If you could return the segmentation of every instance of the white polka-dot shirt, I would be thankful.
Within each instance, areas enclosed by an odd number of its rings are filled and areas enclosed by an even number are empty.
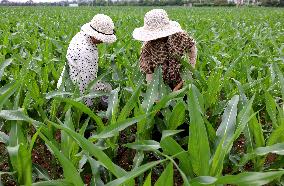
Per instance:
[[[70,77],[73,82],[78,84],[81,92],[83,92],[86,88],[89,82],[96,78],[97,77],[98,63],[98,53],[96,45],[92,43],[91,37],[81,31],[76,34],[72,39],[69,45],[66,56],[68,63],[70,71],[69,70]]]
[[[89,83],[97,77],[98,65],[98,51],[96,45],[92,41],[91,37],[82,31],[80,31],[73,37],[69,45],[66,56],[68,62],[69,68],[69,73],[70,77],[74,84],[78,84],[81,93],[84,93]],[[97,90],[111,90],[111,86],[98,82],[94,89]],[[84,100],[88,106],[92,105],[92,100],[90,99]]]

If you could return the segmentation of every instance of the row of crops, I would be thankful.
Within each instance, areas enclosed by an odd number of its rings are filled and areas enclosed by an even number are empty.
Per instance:
[[[181,90],[173,92],[162,82],[161,69],[156,70],[153,83],[146,85],[144,76],[139,71],[138,61],[141,43],[133,40],[131,35],[134,28],[142,25],[144,14],[152,7],[98,7],[94,8],[82,7],[78,8],[56,7],[0,7],[0,169],[1,185],[128,185],[158,186],[173,185],[265,185],[283,185],[284,159],[284,12],[281,8],[198,8],[166,7],[169,17],[177,22],[197,40],[198,56],[196,68],[191,68],[186,59],[182,60],[184,85]],[[99,76],[92,84],[102,79],[111,83],[114,90],[109,94],[109,103],[107,108],[100,107],[99,98],[107,93],[89,91],[86,95],[80,95],[76,87],[66,81],[64,90],[57,90],[56,85],[65,62],[65,54],[70,41],[84,23],[88,22],[97,12],[109,15],[115,21],[118,41],[110,45],[100,45]],[[86,97],[92,97],[99,100],[95,107],[89,108],[81,101]]]

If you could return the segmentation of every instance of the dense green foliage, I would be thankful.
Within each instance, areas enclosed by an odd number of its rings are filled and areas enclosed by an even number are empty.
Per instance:
[[[135,7],[74,8],[26,7],[1,7],[0,15],[0,142],[5,145],[9,158],[9,172],[0,172],[0,176],[10,174],[19,185],[84,185],[84,174],[90,173],[92,185],[134,185],[134,181],[139,185],[172,185],[175,181],[176,185],[198,185],[202,184],[213,185],[231,184],[240,185],[261,185],[271,182],[275,185],[283,185],[284,147],[284,15],[283,9],[263,8],[246,8],[242,9],[228,8],[166,8],[172,20],[176,20],[197,40],[198,54],[196,69],[192,69],[184,58],[183,65],[183,77],[186,82],[182,90],[171,92],[162,82],[160,68],[155,72],[154,80],[148,87],[144,81],[144,77],[139,72],[138,60],[141,44],[131,38],[133,28],[143,25],[143,16],[151,8]],[[110,102],[106,111],[96,108],[89,108],[84,105],[76,87],[66,83],[65,91],[56,89],[56,85],[65,62],[65,55],[70,40],[80,30],[80,26],[89,21],[97,13],[104,13],[112,17],[115,23],[118,41],[111,45],[100,45],[100,77],[111,83],[114,89],[110,95]],[[31,152],[37,149],[37,143],[45,144],[63,169],[63,176],[56,180],[52,180],[41,165],[37,165]],[[118,152],[122,148],[132,152],[134,159],[126,170],[119,161],[124,155]],[[90,92],[87,96],[100,97],[102,92]]]

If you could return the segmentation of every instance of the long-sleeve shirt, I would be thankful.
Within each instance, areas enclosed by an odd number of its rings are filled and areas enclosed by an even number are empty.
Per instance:
[[[190,62],[194,68],[196,61],[196,52],[197,54],[196,44],[193,38],[192,38],[185,32],[178,32],[178,33],[171,35],[167,37],[155,40],[149,41],[144,44],[142,48],[140,59],[140,65],[141,71],[147,74],[152,74],[157,66],[160,65],[162,66],[163,74],[163,78],[166,84],[173,88],[182,81],[180,72],[181,62],[180,64],[181,57],[187,53],[189,54]]]
[[[81,31],[76,34],[72,39],[69,45],[66,56],[68,62],[69,68],[69,73],[70,77],[73,82],[73,83],[77,83],[81,92],[84,92],[89,82],[96,78],[97,77],[98,65],[98,53],[97,48],[95,44],[93,44],[91,37]]]
[[[69,73],[70,77],[74,84],[78,84],[81,93],[83,94],[87,87],[89,83],[97,77],[98,65],[98,51],[96,45],[92,42],[92,38],[88,35],[81,31],[73,37],[69,45],[66,56],[69,67]],[[93,89],[98,90],[106,90],[110,91],[111,89],[110,85],[105,84],[100,82],[98,82]],[[88,106],[92,105],[92,99],[86,99],[85,102]]]

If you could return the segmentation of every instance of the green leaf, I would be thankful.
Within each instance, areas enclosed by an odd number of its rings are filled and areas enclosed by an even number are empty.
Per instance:
[[[9,140],[9,136],[4,133],[5,132],[0,131],[0,143],[4,143],[7,144]]]
[[[47,99],[50,99],[55,97],[67,95],[70,96],[74,94],[70,92],[60,91],[53,91],[48,93],[45,95],[46,100]]]
[[[8,175],[13,175],[17,172],[4,172],[0,171],[0,176],[3,175],[7,174]]]
[[[237,119],[237,128],[232,139],[230,141],[228,146],[227,153],[228,153],[231,148],[232,145],[234,140],[236,140],[238,138],[245,128],[250,120],[254,117],[256,113],[251,114],[253,110],[252,111],[252,106],[255,96],[253,96],[244,106],[240,112],[239,113]]]
[[[62,131],[61,132],[61,150],[64,155],[69,159],[71,159],[71,154],[73,149],[77,147],[74,147],[75,142],[66,132]],[[72,119],[71,110],[70,108],[66,113],[65,116],[65,120],[63,124],[63,125],[72,130],[75,131],[75,130]]]
[[[134,169],[138,168],[143,162],[144,158],[144,154],[143,151],[137,151],[134,158],[133,159],[133,167],[132,165],[133,169]]]
[[[33,185],[31,186],[75,186],[75,185],[71,183],[64,179],[58,179],[60,180],[55,180],[43,181],[31,184]]]
[[[223,115],[222,116],[222,121],[216,132],[216,135],[220,141],[222,139],[220,138],[225,138],[224,141],[224,146],[227,144],[229,139],[233,136],[235,128],[237,112],[237,107],[239,99],[239,97],[240,96],[236,95],[228,102],[228,105],[225,110]]]
[[[277,113],[275,100],[268,92],[265,92],[265,96],[266,110],[269,115],[270,119],[272,120],[272,124],[275,129],[278,127],[277,120],[277,116],[276,118]]]
[[[121,168],[113,163],[109,157],[98,147],[96,146],[91,142],[79,134],[64,126],[62,126],[52,122],[50,122],[53,126],[59,129],[63,130],[67,133],[75,140],[76,140],[83,150],[89,153],[93,156],[97,158],[100,163],[110,171],[117,177],[120,177],[125,175],[126,173],[126,171]]]
[[[283,101],[284,99],[284,77],[282,73],[277,64],[278,63],[273,63],[273,66],[275,70],[278,77],[281,90],[282,98]]]
[[[5,93],[3,90],[3,93],[0,94],[0,110],[1,110],[6,101],[14,94],[19,87],[20,83],[19,85],[19,82],[15,82],[17,83],[11,83],[10,82],[9,87],[6,91],[5,89]]]
[[[284,124],[284,104],[282,104],[282,107],[277,105],[278,113],[278,120],[279,126],[283,126]]]
[[[211,71],[209,78],[208,76],[207,85],[208,87],[206,91],[205,92],[204,96],[206,103],[206,107],[208,108],[210,106],[215,104],[218,99],[218,96],[220,91],[222,87],[222,70],[220,69],[216,69],[218,70]]]
[[[46,181],[51,180],[48,174],[48,171],[44,169],[38,165],[37,164],[33,164],[32,167],[33,171],[37,174],[37,178],[39,179],[48,180]]]
[[[144,186],[151,186],[151,172],[150,172],[147,177],[143,185]]]
[[[187,177],[185,174],[179,167],[176,163],[173,158],[180,156],[178,155],[185,153],[183,152],[182,152],[178,154],[176,154],[172,156],[171,157],[165,154],[160,152],[161,151],[156,150],[155,153],[156,153],[167,158],[169,161],[170,159],[171,164],[172,162],[174,166],[175,164],[175,167],[180,174],[182,178],[184,183],[182,183],[186,186],[190,186],[189,181],[190,177]]]
[[[265,146],[265,142],[263,133],[262,126],[258,121],[257,117],[255,116],[253,116],[249,123],[249,126],[251,130],[254,137],[254,139],[256,147],[258,147]]]
[[[185,116],[185,109],[186,109],[185,105],[183,101],[181,101],[177,103],[174,108],[171,114],[169,121],[168,130],[174,130],[184,122]]]
[[[22,122],[18,121],[13,121],[12,120],[11,125],[9,136],[10,136],[9,139],[9,146],[13,147],[18,145],[22,143],[22,144],[26,144],[27,143],[27,139],[25,137],[24,132],[22,126]]]
[[[136,123],[147,117],[150,114],[146,114],[137,117],[131,118],[129,118],[123,121],[115,123],[115,124],[105,127],[105,128],[101,133],[97,134],[94,135],[90,137],[91,142],[92,141],[97,139],[108,138],[112,137],[118,134],[118,132],[119,132]]]
[[[224,184],[224,185],[231,184],[241,186],[255,186],[264,185],[280,177],[284,174],[284,173],[283,169],[279,171],[259,172],[245,172],[235,175],[230,175],[219,177],[218,179],[214,177],[204,176],[199,177],[192,179],[190,183],[193,185],[198,184],[198,185],[203,184],[201,185]]]
[[[172,136],[179,133],[183,131],[184,130],[163,130],[162,133],[161,141],[165,138],[171,136]]]
[[[166,95],[153,107],[152,112],[156,113],[157,112],[161,109],[167,106],[167,103],[173,99],[178,97],[179,96],[183,96],[186,91],[187,91],[190,86],[186,85],[185,84],[184,88],[181,89],[177,91],[174,91]]]
[[[0,82],[2,78],[2,77],[4,73],[5,68],[11,64],[13,60],[11,59],[13,58],[10,58],[6,60],[0,64]]]
[[[261,172],[247,172],[241,173],[237,175],[230,175],[221,177],[214,183],[217,184],[232,184],[242,186],[255,186],[264,185],[278,178],[284,174],[284,171],[282,170],[280,171]]]
[[[94,113],[92,112],[90,108],[89,108],[85,105],[83,103],[77,102],[71,99],[66,98],[62,98],[58,97],[56,98],[60,100],[60,101],[65,102],[73,106],[83,112],[87,114],[92,118],[94,119],[100,130],[102,130],[104,127],[104,125],[100,117],[99,117]]]
[[[189,90],[188,99],[188,107],[190,118],[190,132],[188,144],[188,150],[190,157],[193,169],[196,175],[208,175],[209,170],[209,166],[210,152],[209,143],[207,133],[204,122],[202,116],[203,106],[203,102],[201,102],[202,98],[199,98],[200,94],[197,88],[193,85],[192,86]]]
[[[134,143],[129,143],[125,145],[126,147],[131,148],[136,150],[149,151],[153,151],[154,149],[156,150],[160,148],[160,143],[156,141],[152,140],[140,140],[142,141],[132,142]]]
[[[195,186],[200,185],[209,185],[214,184],[217,180],[217,178],[208,176],[201,176],[197,177],[191,180],[190,183],[190,184],[194,186],[197,185]]]
[[[85,94],[89,94],[94,88],[98,82],[104,78],[106,76],[112,72],[112,69],[109,69],[108,71],[100,75],[89,83],[85,92]]]
[[[158,180],[156,182],[154,186],[163,186],[167,185],[168,186],[172,186],[173,184],[173,164],[174,163],[170,162],[162,173]]]
[[[247,154],[246,153],[242,159],[241,158],[240,165],[244,166],[243,165],[245,164],[250,160],[256,157],[257,156],[264,156],[270,153],[274,153],[279,155],[283,155],[284,153],[284,143],[279,143],[269,146],[263,147],[259,147],[257,148],[252,152]]]
[[[273,130],[269,137],[267,141],[267,145],[272,145],[276,143],[280,143],[284,141],[284,135],[283,137],[284,129],[284,125],[280,125],[279,127]]]
[[[71,161],[64,156],[60,151],[61,150],[57,149],[55,145],[51,142],[43,135],[40,133],[39,135],[45,142],[55,155],[59,161],[63,169],[63,172],[64,176],[68,182],[70,182],[77,186],[84,186],[84,184],[77,170],[73,165]]]
[[[254,139],[254,148],[265,146],[265,142],[263,133],[262,128],[262,126],[258,121],[255,115],[254,115],[250,121],[249,120],[249,125],[248,125]],[[264,166],[265,158],[266,157],[257,157],[255,160],[254,165],[255,163],[255,171],[259,171],[262,170],[263,164]],[[251,151],[253,150],[252,148]]]
[[[252,99],[247,102],[247,103],[240,112],[237,118],[238,123],[237,128],[233,135],[228,140],[228,141],[227,145],[224,145],[224,141],[227,137],[228,136],[223,136],[221,139],[212,159],[210,170],[210,175],[213,176],[218,176],[221,174],[225,157],[230,151],[232,147],[234,140],[235,140],[239,137],[241,133],[247,125],[247,124],[254,115],[254,113],[251,117],[252,106],[252,102],[253,104],[254,96]]]
[[[167,160],[165,159],[166,160],[162,160],[151,162],[150,162],[139,167],[138,168],[131,171],[126,174],[125,175],[125,176],[119,178],[106,184],[106,186],[115,186],[120,185],[130,180],[131,180],[136,177],[150,169],[155,166]]]
[[[178,154],[177,157],[177,158],[179,161],[179,165],[181,170],[188,176],[194,177],[194,174],[192,169],[191,160],[189,155],[172,137],[168,136],[167,137],[163,137],[160,143],[161,146],[163,150],[163,153],[165,153],[168,155],[173,155]]]
[[[281,155],[284,155],[284,143],[278,143],[271,146],[261,147],[256,148],[255,150],[255,154],[260,155],[260,156],[265,155],[269,153],[273,153]]]
[[[160,78],[162,75],[162,71],[160,66],[158,69],[157,67],[153,75],[153,79],[152,80],[148,86],[144,99],[142,104],[142,108],[147,112],[150,110],[155,102],[156,101],[158,100],[159,94],[159,90]]]
[[[86,130],[89,123],[90,117],[88,117],[85,121],[81,128],[80,127],[79,134],[83,136],[84,136],[84,134]]]
[[[74,100],[79,102],[80,101],[84,100],[86,98],[95,98],[103,96],[109,96],[110,94],[110,92],[108,92],[96,90],[97,91],[93,91],[88,94],[82,96],[75,99]]]
[[[121,111],[119,115],[117,120],[118,122],[126,119],[128,115],[129,115],[131,111],[135,106],[135,104],[136,104],[139,97],[142,85],[143,84],[139,84],[135,91],[127,102],[126,104]]]
[[[18,183],[25,185],[31,185],[32,181],[32,171],[31,167],[32,163],[31,158],[31,154],[29,150],[28,149],[26,144],[21,143],[15,146],[8,146],[7,149],[9,154],[10,160],[14,170],[18,173],[17,174]]]
[[[88,156],[87,156],[89,163],[90,163],[92,172],[95,185],[98,186],[104,185],[104,184],[100,177],[100,163],[92,158]]]
[[[17,110],[1,110],[0,113],[0,117],[6,119],[6,120],[17,121],[26,121],[32,123],[37,129],[41,124],[41,123],[30,118],[24,114],[23,109],[19,109]]]
[[[116,117],[119,107],[118,109],[119,105],[119,101],[118,94],[120,90],[119,86],[118,88],[115,89],[111,91],[111,94],[108,99],[109,99],[108,102],[108,107],[106,113],[107,118],[110,120],[113,125],[116,121]]]

